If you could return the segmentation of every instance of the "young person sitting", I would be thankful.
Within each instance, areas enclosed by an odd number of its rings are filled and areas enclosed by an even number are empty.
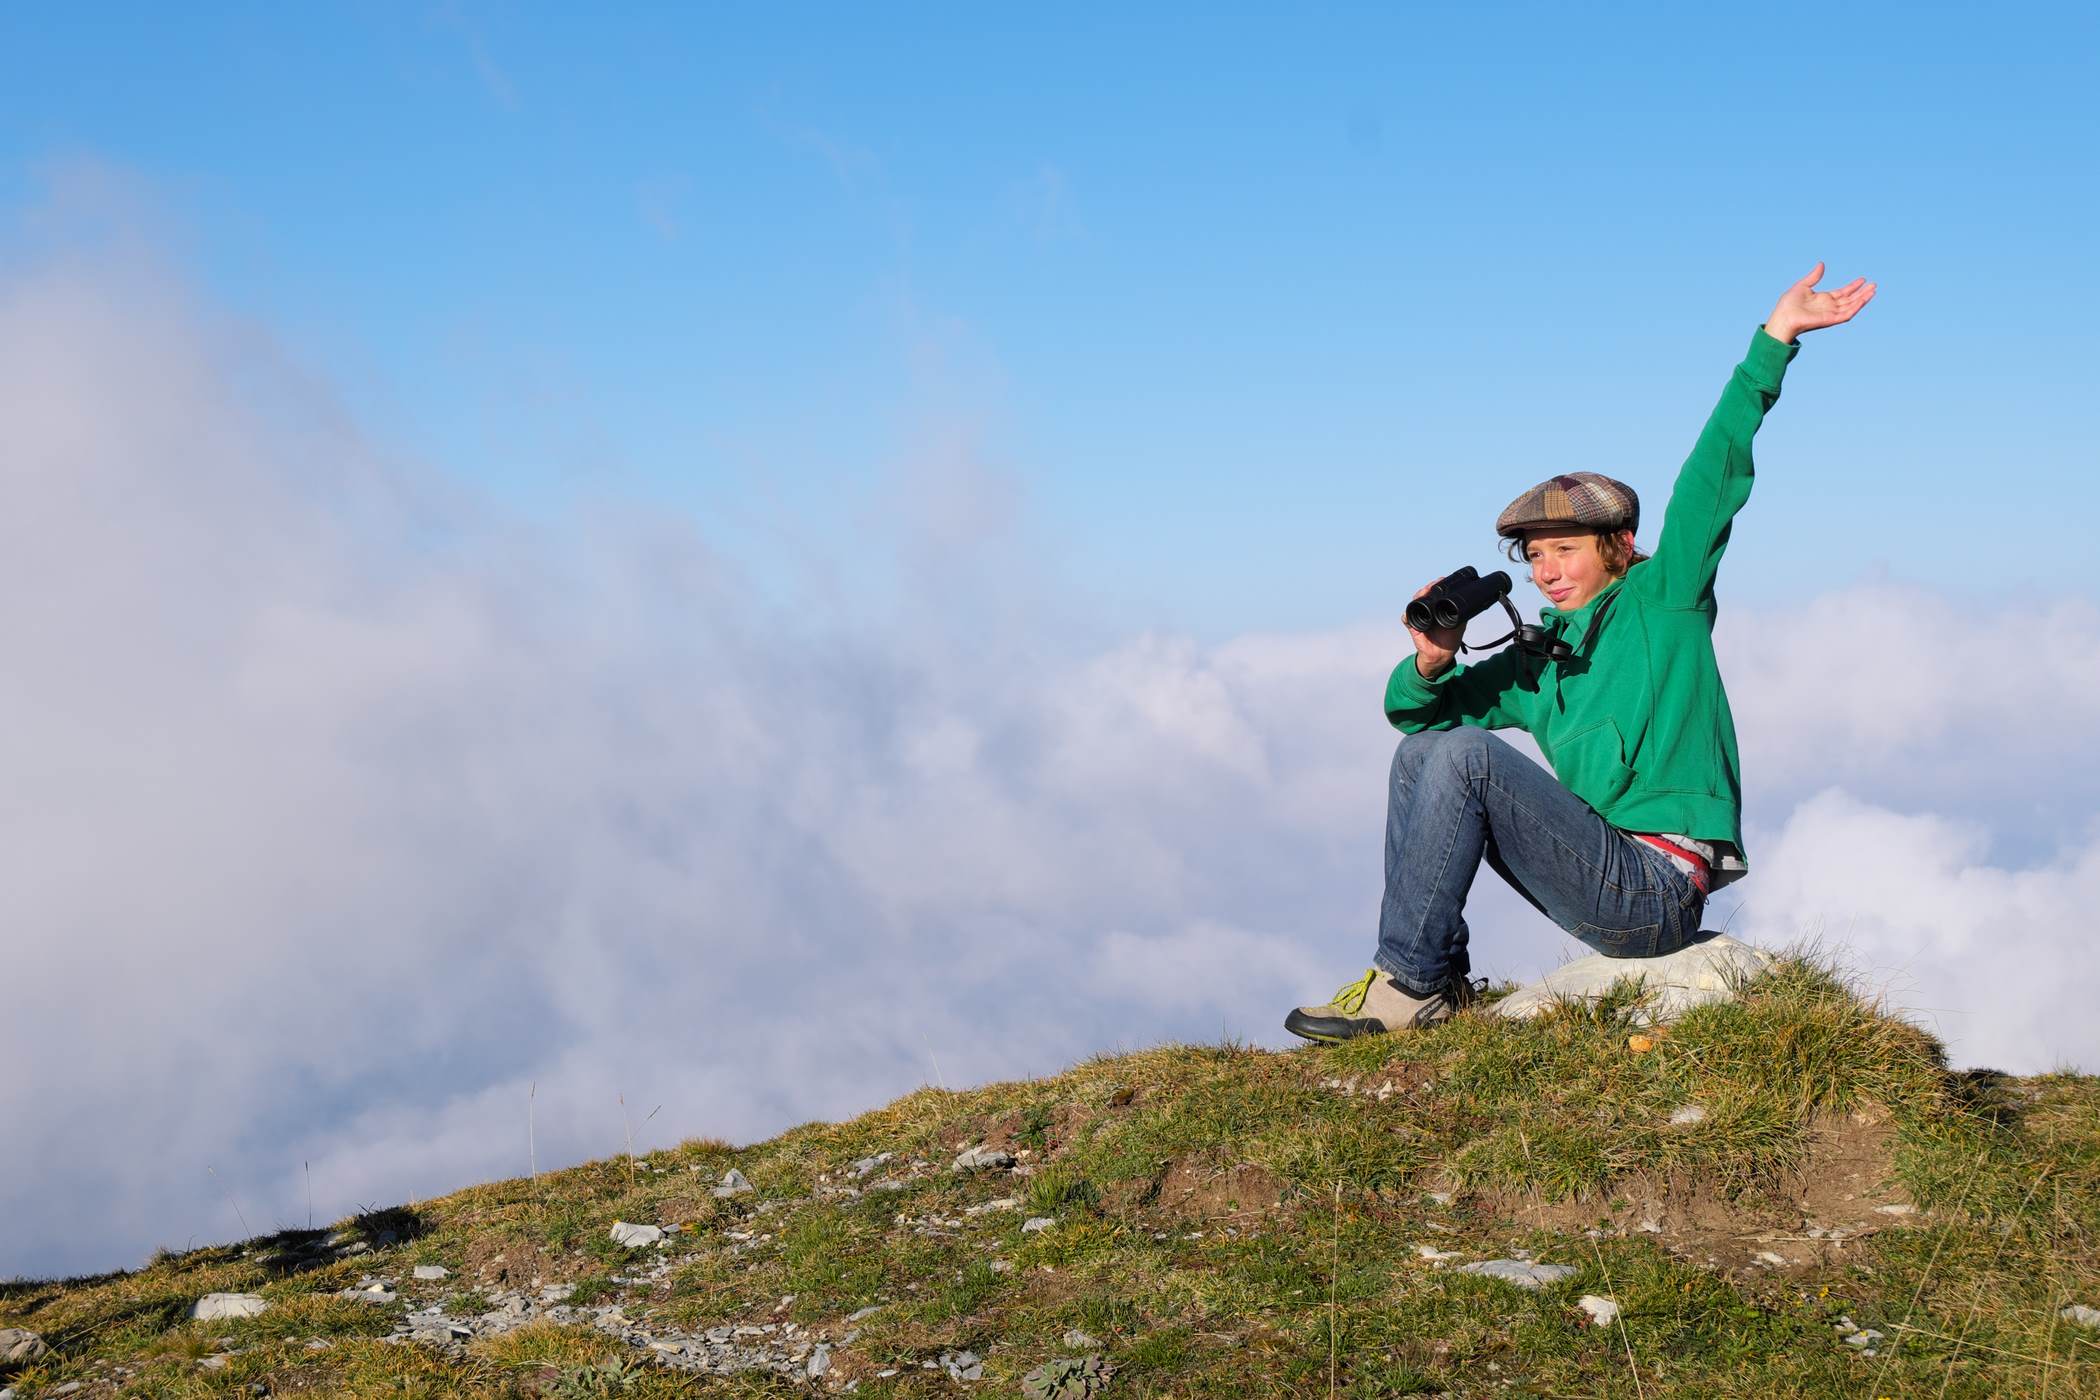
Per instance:
[[[1547,599],[1542,626],[1570,652],[1558,661],[1512,645],[1471,666],[1455,665],[1462,629],[1410,630],[1416,650],[1391,673],[1384,709],[1404,736],[1391,765],[1382,912],[1374,965],[1325,1005],[1296,1008],[1285,1020],[1289,1031],[1317,1042],[1425,1026],[1445,1020],[1473,998],[1464,903],[1483,860],[1545,916],[1594,950],[1615,957],[1661,957],[1695,940],[1708,893],[1747,873],[1740,828],[1740,778],[1733,722],[1712,644],[1717,568],[1753,479],[1751,444],[1805,332],[1850,321],[1876,292],[1864,279],[1820,293],[1821,264],[1783,295],[1730,379],[1676,481],[1652,558],[1635,549],[1640,503],[1629,486],[1593,472],[1558,475],[1518,497],[1498,518],[1497,531]],[[1530,732],[1553,770],[1548,772],[1488,731],[1513,727]]]

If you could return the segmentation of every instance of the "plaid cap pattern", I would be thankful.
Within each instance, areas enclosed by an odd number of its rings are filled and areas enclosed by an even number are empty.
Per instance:
[[[1530,530],[1569,527],[1604,530],[1639,529],[1639,502],[1636,492],[1624,483],[1596,472],[1577,472],[1554,476],[1516,498],[1496,519],[1497,535],[1514,538]]]

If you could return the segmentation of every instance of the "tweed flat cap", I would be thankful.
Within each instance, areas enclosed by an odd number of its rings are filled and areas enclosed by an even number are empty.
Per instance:
[[[1577,472],[1555,476],[1519,496],[1496,519],[1497,535],[1515,538],[1527,531],[1560,528],[1609,530],[1639,529],[1639,502],[1636,493],[1626,484],[1596,472]]]

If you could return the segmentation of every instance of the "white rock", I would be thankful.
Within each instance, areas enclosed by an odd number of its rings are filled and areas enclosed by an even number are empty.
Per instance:
[[[1755,1257],[1758,1262],[1775,1267],[1787,1265],[1790,1261],[1784,1256],[1775,1251],[1758,1251]]]
[[[1049,1217],[1031,1217],[1024,1222],[1021,1228],[1023,1233],[1031,1233],[1045,1231],[1053,1227],[1055,1223],[1054,1219]]]
[[[1707,1120],[1709,1112],[1703,1105],[1691,1104],[1679,1108],[1670,1115],[1669,1122],[1672,1126],[1687,1126],[1699,1124]]]
[[[960,1381],[975,1381],[982,1378],[983,1370],[981,1360],[972,1350],[943,1352],[939,1359],[940,1367],[948,1373],[952,1379]]]
[[[831,1346],[827,1343],[819,1343],[811,1352],[804,1367],[806,1376],[813,1379],[821,1377],[829,1371],[831,1366]]]
[[[1512,1259],[1502,1259],[1462,1265],[1460,1272],[1498,1279],[1526,1289],[1535,1289],[1574,1276],[1577,1270],[1572,1267],[1537,1263]]]
[[[753,1192],[755,1188],[737,1169],[731,1168],[724,1175],[720,1184],[714,1187],[711,1193],[714,1198],[727,1199],[734,1196]]]
[[[1066,1347],[1082,1350],[1090,1350],[1099,1349],[1101,1345],[1100,1341],[1084,1331],[1075,1328],[1067,1331],[1063,1337],[1063,1343]]]
[[[269,1303],[258,1295],[239,1293],[211,1293],[201,1297],[193,1307],[192,1318],[199,1320],[212,1320],[253,1317],[269,1309]]]
[[[989,1169],[1009,1169],[1015,1165],[1015,1159],[1012,1153],[1004,1150],[977,1146],[965,1150],[954,1159],[950,1170],[958,1173]]]
[[[1607,1326],[1616,1319],[1620,1312],[1620,1306],[1612,1298],[1596,1295],[1584,1295],[1577,1300],[1577,1306],[1588,1315],[1593,1326]]]
[[[1906,1203],[1895,1203],[1874,1207],[1875,1212],[1892,1216],[1908,1216],[1918,1213],[1918,1208],[1914,1205]]]
[[[655,1245],[663,1239],[663,1231],[656,1226],[617,1221],[611,1226],[610,1235],[612,1241],[631,1249]]]
[[[416,1280],[425,1281],[432,1281],[441,1280],[449,1277],[449,1270],[443,1265],[418,1265],[413,1268],[413,1276]]]
[[[47,1354],[48,1348],[39,1335],[27,1329],[9,1327],[0,1329],[0,1364],[25,1364],[36,1360]]]
[[[1419,1242],[1415,1247],[1416,1256],[1433,1263],[1440,1263],[1460,1257],[1460,1252],[1440,1250],[1429,1244]]]
[[[890,1152],[881,1152],[868,1157],[861,1158],[852,1163],[848,1169],[848,1175],[856,1179],[863,1179],[892,1160],[895,1155]]]
[[[2059,1316],[2080,1326],[2088,1328],[2100,1328],[2100,1310],[2081,1304],[2071,1304],[2060,1310]]]
[[[1732,1000],[1742,983],[1776,965],[1775,957],[1720,933],[1711,937],[1666,956],[1652,959],[1611,958],[1598,954],[1575,959],[1495,1004],[1497,1014],[1519,1018],[1536,1017],[1562,1002],[1599,1000],[1614,986],[1626,979],[1639,979],[1647,994],[1647,1002],[1635,1018],[1645,1024],[1666,1023],[1699,1004]]]
[[[1016,1198],[1005,1197],[965,1207],[964,1216],[974,1216],[992,1212],[1016,1209],[1020,1203]]]

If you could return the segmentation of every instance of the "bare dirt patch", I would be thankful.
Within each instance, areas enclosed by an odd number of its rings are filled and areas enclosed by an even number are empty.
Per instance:
[[[1275,1209],[1282,1201],[1285,1185],[1265,1169],[1247,1162],[1220,1167],[1182,1157],[1170,1163],[1160,1178],[1155,1207],[1181,1219],[1224,1222],[1252,1219]]]
[[[1819,1117],[1808,1130],[1809,1149],[1800,1170],[1768,1191],[1731,1196],[1704,1181],[1637,1174],[1618,1183],[1607,1198],[1547,1201],[1519,1192],[1489,1192],[1474,1198],[1480,1206],[1533,1227],[1571,1234],[1594,1228],[1616,1235],[1651,1237],[1680,1257],[1731,1271],[1766,1273],[1815,1270],[1850,1260],[1855,1242],[1915,1219],[1908,1198],[1893,1178],[1890,1129],[1884,1112],[1867,1110]]]
[[[461,1273],[485,1286],[509,1288],[527,1288],[552,1278],[548,1259],[536,1245],[515,1237],[505,1238],[482,1236],[470,1243],[463,1258]]]
[[[1045,1114],[1019,1110],[971,1125],[976,1131],[952,1143],[952,1150],[957,1151],[975,1145],[1018,1152],[1023,1149],[1034,1149],[1039,1159],[1054,1159],[1102,1114],[1100,1109],[1066,1102],[1058,1105]]]

